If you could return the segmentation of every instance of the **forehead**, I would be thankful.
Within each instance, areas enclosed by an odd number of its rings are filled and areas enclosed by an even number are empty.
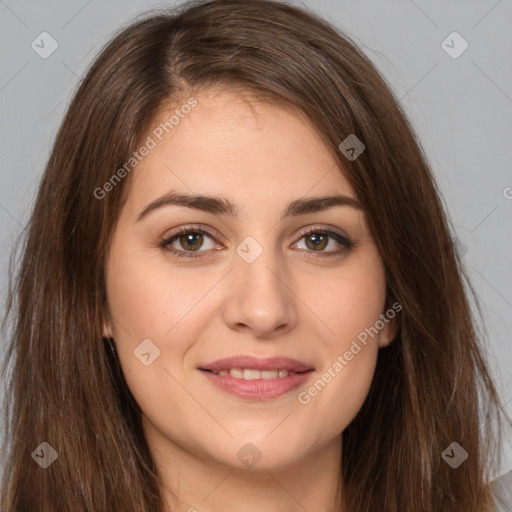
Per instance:
[[[323,195],[327,193],[339,193],[355,198],[354,192],[333,155],[333,151],[316,131],[312,124],[299,112],[228,90],[211,89],[186,97],[170,106],[166,105],[157,112],[143,141],[150,141],[151,148],[133,170],[133,181],[129,198],[139,204],[171,189],[185,192],[218,194],[234,198],[242,205],[273,202],[282,203],[307,195]]]

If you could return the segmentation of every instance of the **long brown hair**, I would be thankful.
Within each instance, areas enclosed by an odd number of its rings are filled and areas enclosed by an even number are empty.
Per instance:
[[[354,421],[343,431],[342,473],[345,511],[488,512],[493,508],[488,483],[500,430],[500,403],[486,366],[482,341],[469,298],[479,303],[466,275],[436,182],[407,118],[383,78],[351,39],[308,10],[272,0],[224,0],[186,3],[171,11],[152,12],[120,31],[102,51],[79,86],[58,133],[43,176],[21,250],[22,256],[14,284],[10,282],[4,327],[12,326],[4,371],[7,385],[3,475],[0,507],[5,512],[95,511],[152,512],[163,509],[158,473],[142,433],[139,408],[128,389],[117,360],[101,333],[106,312],[104,264],[110,238],[132,178],[130,173],[100,200],[93,194],[125,164],[147,132],[157,111],[165,102],[179,106],[183,99],[214,85],[251,93],[254,97],[304,114],[313,124],[330,149],[363,206],[372,233],[385,265],[387,278],[387,308],[397,301],[402,305],[397,336],[388,348],[381,349],[369,395]],[[33,461],[32,453],[44,440],[55,449],[59,459],[45,470]],[[455,441],[468,453],[468,459],[455,470],[442,459],[442,452]],[[348,159],[337,147],[352,133],[367,146],[357,159]]]

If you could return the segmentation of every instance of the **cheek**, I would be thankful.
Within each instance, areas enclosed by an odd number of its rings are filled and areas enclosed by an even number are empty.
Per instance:
[[[334,363],[328,367],[324,371],[300,399],[310,401],[306,404],[300,406],[310,410],[306,414],[311,418],[315,418],[321,423],[322,427],[318,434],[321,440],[326,441],[330,438],[341,433],[353,420],[361,408],[368,394],[372,382],[377,354],[377,349],[375,345],[363,347],[349,362],[343,357],[344,362],[337,360],[338,366]]]
[[[308,294],[305,301],[321,321],[317,323],[322,334],[318,350],[323,350],[323,367],[319,370],[317,378],[309,388],[304,388],[298,399],[300,406],[309,409],[308,415],[319,419],[325,427],[324,433],[341,432],[353,419],[361,407],[369,391],[373,377],[377,358],[379,342],[381,333],[375,326],[383,310],[385,302],[385,271],[379,260],[374,253],[371,258],[358,260],[356,265],[347,266],[341,273],[329,275],[329,279],[317,280],[317,287],[308,289]]]
[[[148,258],[148,250],[118,252],[114,257],[123,264],[113,268],[107,279],[109,306],[114,318],[114,337],[120,362],[128,385],[136,400],[148,416],[157,411],[162,399],[166,403],[188,403],[190,397],[184,394],[178,382],[184,382],[184,373],[189,363],[189,354],[217,310],[212,302],[214,294],[210,292],[220,277],[211,273],[202,273],[192,269],[171,270],[163,258]],[[150,356],[142,356],[149,352]],[[146,367],[145,362],[151,362]]]
[[[109,307],[114,319],[113,331],[121,366],[128,386],[136,401],[148,418],[159,419],[163,425],[176,424],[169,412],[191,403],[190,397],[180,384],[184,381],[182,374],[187,354],[210,319],[205,310],[209,304],[207,292],[215,285],[215,276],[201,275],[197,272],[170,271],[164,260],[155,263],[155,258],[148,258],[148,251],[123,251],[118,250],[112,257],[123,264],[112,268],[107,277]],[[168,411],[162,411],[162,404],[167,404]],[[145,358],[146,353],[151,354]]]
[[[342,353],[350,348],[351,341],[355,339],[376,323],[384,309],[385,299],[385,271],[377,253],[368,251],[365,255],[355,258],[346,266],[335,272],[327,273],[316,278],[314,286],[310,285],[302,288],[301,293],[305,302],[317,318],[319,333],[332,350]]]
[[[329,344],[324,360],[325,364],[319,369],[315,378],[308,387],[301,389],[297,397],[298,405],[302,414],[311,419],[317,427],[318,443],[326,442],[330,437],[340,434],[350,424],[361,408],[368,394],[373,379],[378,351],[378,334],[372,339],[363,343],[358,340],[356,336],[350,336],[347,331],[347,335],[340,336],[337,341]],[[357,332],[358,328],[353,325],[352,332]]]
[[[172,336],[175,330],[184,319],[193,318],[197,313],[197,305],[213,283],[212,279],[191,270],[177,270],[173,273],[163,258],[156,258],[146,250],[131,251],[120,249],[112,256],[112,260],[123,263],[112,268],[107,279],[108,300],[110,310],[115,319],[123,325],[124,331],[119,324],[114,326],[115,332],[123,338],[128,331],[133,341],[151,338],[162,342]]]

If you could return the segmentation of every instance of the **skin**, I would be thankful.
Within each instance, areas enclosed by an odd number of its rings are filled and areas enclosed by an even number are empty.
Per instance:
[[[297,394],[309,388],[351,345],[358,335],[376,322],[385,311],[385,270],[362,211],[345,205],[279,220],[289,202],[304,197],[342,194],[357,199],[329,150],[309,122],[300,115],[262,102],[249,103],[240,93],[211,89],[194,96],[199,104],[137,165],[106,259],[106,282],[109,319],[104,324],[104,336],[114,338],[127,384],[142,410],[145,436],[163,481],[162,490],[171,511],[258,511],[339,510],[341,433],[353,419],[366,398],[372,380],[378,349],[390,343],[396,331],[393,321],[386,324],[307,405],[299,403]],[[307,363],[315,369],[302,387],[271,400],[246,400],[227,393],[212,385],[198,367],[237,354],[265,357],[284,355]],[[170,191],[222,195],[240,207],[238,219],[173,205],[154,210],[138,223],[137,216],[150,202]],[[195,260],[179,259],[159,246],[160,241],[193,224],[199,224],[212,235],[190,246],[183,237],[171,245],[177,250],[201,253]],[[348,250],[332,238],[315,250],[298,231],[307,228],[330,229],[347,237],[357,245]],[[261,255],[250,264],[237,254],[236,247],[249,235],[264,249]],[[160,351],[160,356],[146,367],[133,353],[144,339],[150,339]],[[236,457],[240,449],[250,441],[262,456],[251,468]],[[169,118],[169,109],[160,111],[152,127]]]

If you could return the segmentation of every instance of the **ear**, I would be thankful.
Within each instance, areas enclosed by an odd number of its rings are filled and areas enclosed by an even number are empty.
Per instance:
[[[111,321],[104,318],[102,325],[103,325],[103,331],[102,336],[105,338],[114,338],[111,323]]]
[[[398,331],[398,325],[397,318],[396,315],[393,319],[388,319],[380,333],[379,342],[379,348],[386,347],[390,345],[396,336]]]

